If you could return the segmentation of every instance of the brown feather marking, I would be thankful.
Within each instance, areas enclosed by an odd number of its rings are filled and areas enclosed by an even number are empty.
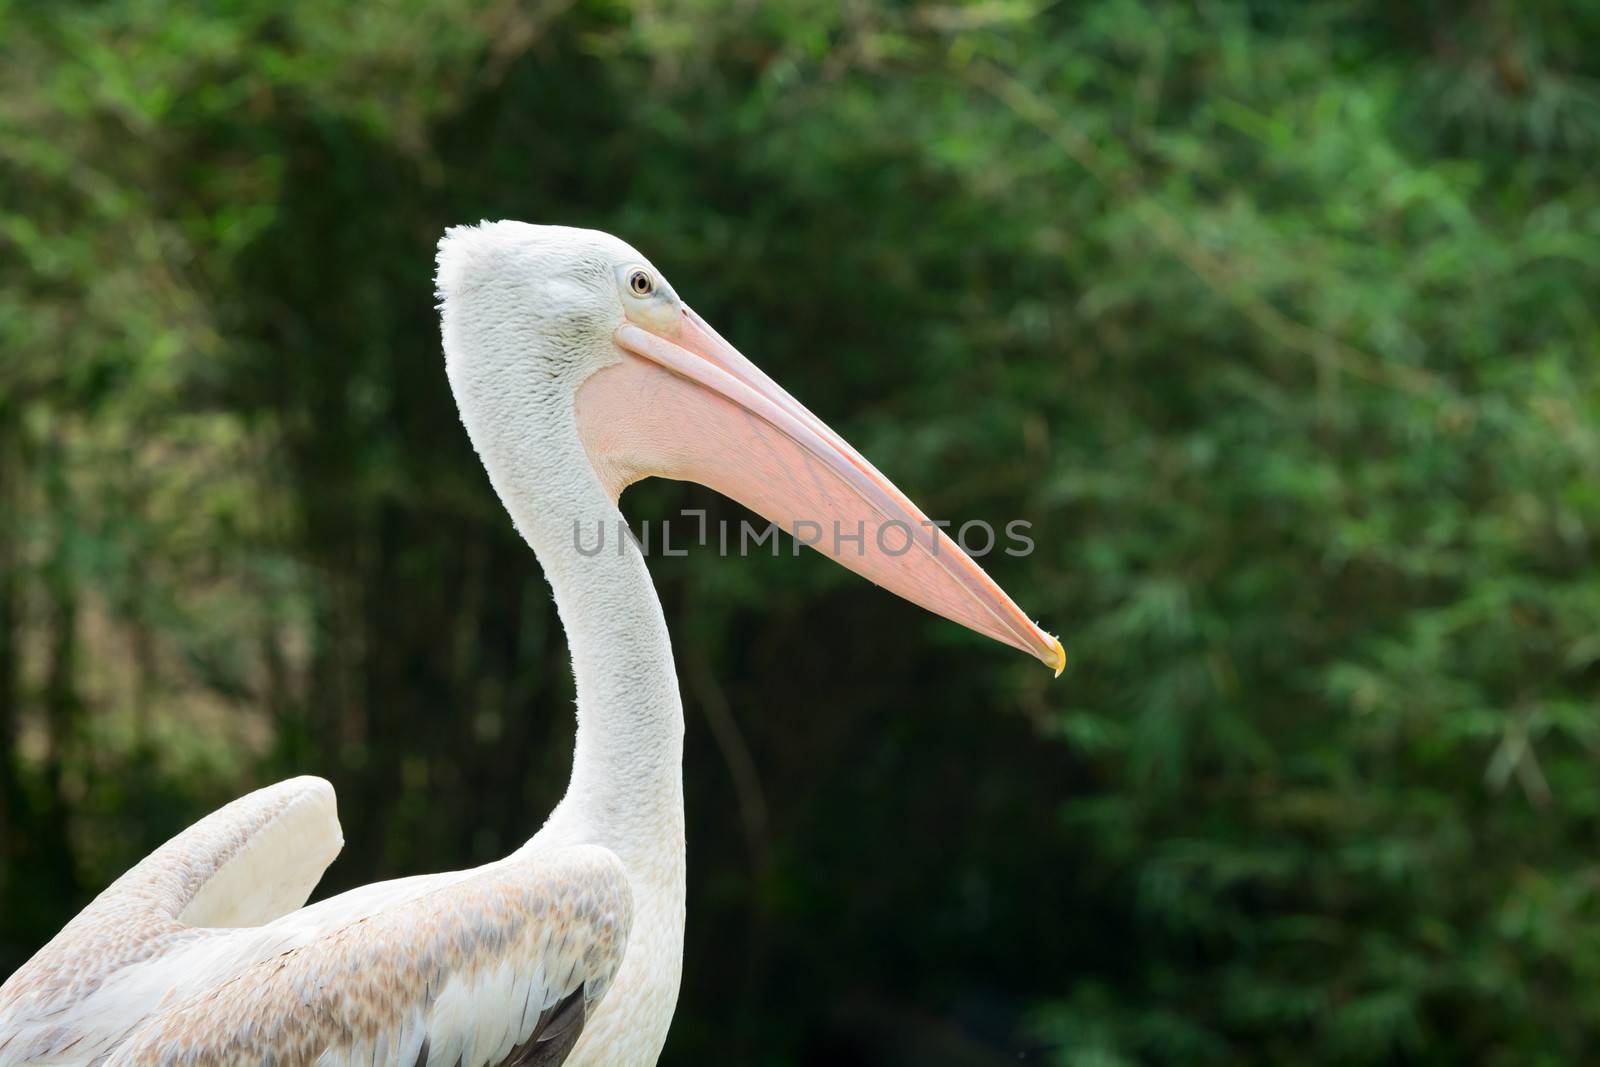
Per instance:
[[[542,951],[550,968],[567,976],[548,993],[574,985],[580,990],[604,991],[621,962],[631,919],[631,891],[619,859],[599,846],[578,845],[521,855],[493,864],[392,907],[383,908],[250,969],[150,1018],[112,1055],[112,1067],[231,1067],[243,1063],[273,1063],[280,1067],[311,1067],[322,1053],[341,1055],[366,1046],[415,1011],[429,1011],[444,983],[456,975],[468,982],[507,955],[532,961]],[[519,1067],[562,1063],[581,1029],[582,1007],[562,1009],[565,1001],[547,1019],[541,1011],[541,1037],[518,1063]]]

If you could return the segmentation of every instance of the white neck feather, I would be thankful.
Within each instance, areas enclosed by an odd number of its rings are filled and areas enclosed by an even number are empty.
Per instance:
[[[617,539],[622,514],[596,475],[578,435],[569,395],[559,388],[535,400],[521,384],[499,374],[474,373],[474,367],[495,367],[494,361],[467,362],[450,359],[451,379],[463,420],[499,496],[546,571],[569,643],[576,679],[578,725],[572,778],[565,798],[552,815],[541,839],[582,840],[609,846],[633,871],[658,871],[662,863],[682,864],[683,834],[682,755],[684,725],[681,700],[664,616],[641,554],[630,539]],[[604,550],[591,553],[600,525],[605,529]],[[464,347],[474,339],[446,337]]]
[[[567,793],[551,822],[569,820],[618,853],[630,867],[660,860],[663,847],[681,855],[683,832],[682,760],[684,727],[682,707],[664,615],[641,554],[630,538],[618,538],[623,516],[595,482],[598,498],[582,508],[555,546],[542,546],[538,553],[553,590],[558,611],[569,640],[576,679],[578,721],[572,778]],[[577,536],[588,551],[595,549],[599,523],[604,523],[604,544],[590,556],[579,550]]]

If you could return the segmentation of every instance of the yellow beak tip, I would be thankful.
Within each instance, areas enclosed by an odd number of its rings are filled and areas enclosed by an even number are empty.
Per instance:
[[[1054,643],[1054,659],[1052,665],[1054,668],[1054,676],[1059,678],[1063,672],[1065,668],[1067,660],[1065,651],[1060,640],[1052,635],[1052,640]]]

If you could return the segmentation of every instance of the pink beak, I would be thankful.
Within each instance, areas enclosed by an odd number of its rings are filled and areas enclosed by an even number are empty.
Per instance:
[[[615,332],[623,360],[593,375],[578,395],[578,428],[593,463],[613,495],[640,477],[655,476],[698,482],[729,496],[851,570],[925,608],[1036,657],[1060,674],[1066,663],[1061,643],[1032,622],[978,564],[852,447],[685,307],[667,336],[628,321]]]

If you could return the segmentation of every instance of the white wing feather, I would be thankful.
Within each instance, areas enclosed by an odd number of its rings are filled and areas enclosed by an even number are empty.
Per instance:
[[[304,776],[258,790],[223,807],[174,837],[112,884],[0,988],[0,1066],[87,1064],[119,1042],[154,1009],[150,988],[169,989],[226,975],[297,944],[296,931],[255,927],[300,906],[343,844],[331,786],[324,780]],[[251,928],[231,930],[211,929],[226,923]]]
[[[255,927],[200,930],[176,917],[268,919],[298,892],[301,901],[338,846],[331,789],[318,779],[299,779],[249,795],[183,832],[114,885],[0,989],[0,1067],[27,1065],[132,1067],[210,1067],[247,1062],[346,1067],[425,1063],[453,1067],[491,1067],[504,1061],[576,995],[586,1013],[603,997],[622,960],[632,916],[632,894],[624,868],[613,853],[592,844],[528,849],[476,870],[396,880],[354,890]]]
[[[333,930],[154,1016],[111,1056],[106,1067],[205,1067],[264,1062],[340,1067],[417,1063],[425,1041],[428,1065],[493,1067],[530,1039],[551,1010],[577,995],[587,1011],[602,999],[622,961],[632,910],[631,890],[621,860],[601,846],[584,845],[525,851]],[[527,984],[525,1000],[515,1004],[513,990]]]

